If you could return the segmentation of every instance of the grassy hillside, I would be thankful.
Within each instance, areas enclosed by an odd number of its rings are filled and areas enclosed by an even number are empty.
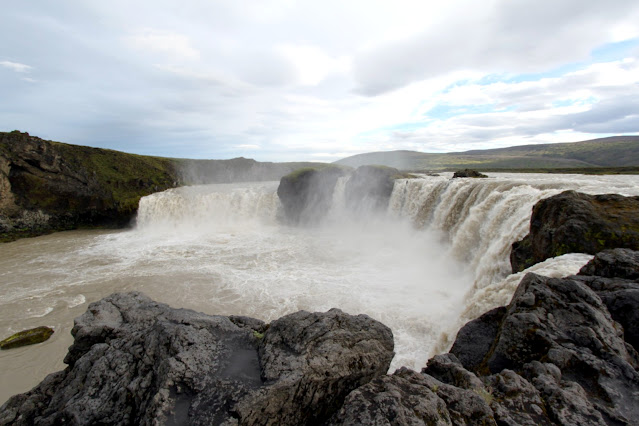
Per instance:
[[[453,153],[436,154],[407,151],[378,152],[357,155],[340,160],[335,163],[354,167],[367,164],[379,164],[406,170],[450,170],[462,168],[489,169],[529,169],[615,167],[639,166],[639,136],[619,136],[572,143],[529,145],[487,150],[477,150]]]

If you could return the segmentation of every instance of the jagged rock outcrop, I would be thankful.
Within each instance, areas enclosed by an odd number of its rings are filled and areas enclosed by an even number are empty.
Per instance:
[[[67,369],[50,375],[39,385],[27,393],[12,397],[0,410],[0,424],[26,425],[91,424],[192,424],[289,425],[321,423],[337,410],[348,392],[387,372],[393,353],[393,338],[390,329],[365,315],[352,316],[335,309],[322,313],[298,312],[281,318],[268,325],[258,320],[245,317],[211,316],[154,302],[140,293],[116,294],[91,304],[85,314],[77,318],[72,333],[76,338],[66,357]]]
[[[277,193],[283,207],[286,220],[293,224],[316,224],[325,216],[331,206],[334,189],[339,178],[347,173],[345,169],[333,165],[321,168],[303,168],[295,171],[281,178]]]
[[[489,312],[464,326],[459,332],[451,353],[435,356],[421,373],[402,368],[390,376],[380,377],[352,392],[342,407],[331,420],[332,425],[361,424],[412,425],[437,424],[535,425],[542,424],[639,424],[639,363],[635,345],[637,320],[627,317],[629,307],[639,312],[636,296],[639,286],[636,275],[639,271],[638,253],[627,250],[599,253],[580,275],[557,279],[527,274],[521,282],[509,305]],[[622,276],[608,277],[615,270],[625,271]]]
[[[465,170],[460,170],[455,172],[453,176],[453,178],[487,178],[488,176],[477,171],[469,169],[463,169]]]
[[[626,197],[616,194],[589,195],[572,191],[566,191],[560,194],[539,201],[533,208],[530,224],[530,232],[524,239],[513,244],[510,260],[513,272],[519,272],[541,261],[567,253],[585,253],[594,254],[604,250],[618,247],[639,250],[639,197]]]
[[[623,326],[625,341],[639,351],[639,252],[627,249],[620,249],[607,250],[597,254],[594,259],[580,270],[579,275],[583,275],[587,285],[594,290],[606,305],[613,319]]]
[[[357,212],[368,212],[382,210],[387,208],[393,190],[395,177],[401,174],[398,169],[382,166],[368,166],[359,166],[351,175],[345,186],[345,202],[347,207]]]

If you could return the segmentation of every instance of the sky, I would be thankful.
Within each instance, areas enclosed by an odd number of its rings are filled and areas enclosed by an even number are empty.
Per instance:
[[[4,3],[0,17],[0,131],[22,130],[45,139],[148,155],[189,158],[227,159],[241,156],[262,161],[334,161],[357,153],[406,149],[425,152],[451,152],[541,143],[569,142],[621,134],[639,134],[639,2],[622,0],[439,0],[328,0],[316,1],[262,0],[219,1],[215,0],[145,1],[30,0]]]

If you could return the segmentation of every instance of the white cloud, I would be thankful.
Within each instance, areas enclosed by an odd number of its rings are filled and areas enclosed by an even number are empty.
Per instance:
[[[144,28],[124,38],[125,42],[136,50],[149,51],[168,55],[171,59],[198,59],[201,53],[191,45],[191,40],[185,35],[169,31],[165,31],[149,28]]]
[[[333,159],[362,152],[395,149],[446,151],[537,142],[586,139],[603,132],[636,132],[637,115],[639,41],[627,39],[639,36],[639,2],[619,0],[612,5],[598,0],[534,0],[448,1],[398,0],[391,2],[378,0],[326,1],[252,0],[248,2],[188,1],[178,7],[170,0],[98,3],[73,0],[62,6],[39,0],[17,3],[0,16],[0,37],[13,40],[4,49],[2,59],[16,58],[37,66],[38,90],[24,90],[30,86],[0,79],[0,125],[55,139],[149,154],[206,158],[226,158],[250,152],[262,160]],[[30,66],[6,60],[0,66],[30,80],[34,73]],[[627,41],[611,47],[606,43]]]
[[[346,73],[350,71],[351,67],[351,63],[350,58],[343,56],[335,58],[331,57],[317,47],[305,45],[283,45],[278,48],[293,64],[296,69],[299,83],[305,85],[317,85],[331,73]]]
[[[25,64],[15,62],[7,61],[0,61],[0,66],[4,67],[16,72],[21,73],[25,73],[30,71],[33,67],[30,66]]]

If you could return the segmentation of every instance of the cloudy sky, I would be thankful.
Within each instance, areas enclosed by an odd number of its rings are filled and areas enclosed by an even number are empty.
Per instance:
[[[449,0],[337,1],[241,0],[125,1],[31,0],[5,3],[0,18],[0,131],[22,130],[43,138],[143,154],[195,158],[229,158],[242,156],[264,161],[333,161],[356,153],[402,149],[430,152],[447,152],[535,143],[576,141],[617,134],[639,134],[639,2],[635,0]]]

